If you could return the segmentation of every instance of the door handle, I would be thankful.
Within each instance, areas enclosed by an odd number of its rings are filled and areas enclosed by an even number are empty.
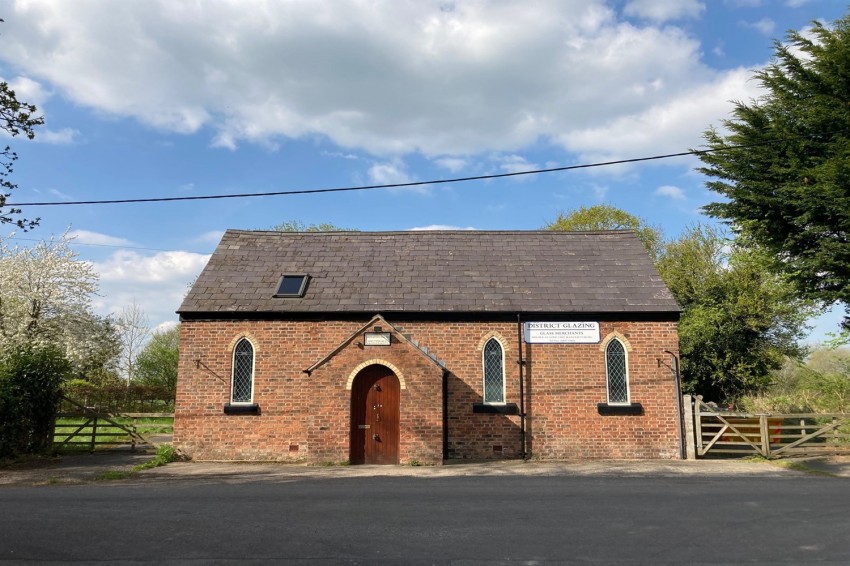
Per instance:
[[[374,441],[378,441],[379,439],[379,438],[378,434],[373,434],[372,437]]]

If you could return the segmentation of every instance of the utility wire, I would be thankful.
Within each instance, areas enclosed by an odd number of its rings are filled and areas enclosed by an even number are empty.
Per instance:
[[[6,206],[18,207],[29,206],[59,206],[82,205],[148,203],[204,200],[309,194],[356,191],[393,188],[401,188],[494,179],[575,170],[666,159],[687,156],[693,156],[734,149],[745,148],[774,143],[778,140],[754,144],[733,146],[703,150],[692,150],[676,153],[595,163],[516,172],[402,183],[299,190],[252,193],[171,197],[80,201],[6,203]]]

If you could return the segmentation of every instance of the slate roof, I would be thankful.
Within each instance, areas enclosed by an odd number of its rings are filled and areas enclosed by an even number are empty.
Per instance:
[[[390,313],[394,312],[535,313],[677,313],[679,308],[654,267],[640,240],[633,232],[473,231],[339,232],[300,233],[228,230],[177,312],[183,315],[206,313]],[[282,274],[309,274],[311,278],[303,298],[273,298]]]

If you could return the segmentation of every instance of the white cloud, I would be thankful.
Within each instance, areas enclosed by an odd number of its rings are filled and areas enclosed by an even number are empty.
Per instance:
[[[75,243],[80,244],[104,245],[111,246],[121,246],[132,245],[132,242],[124,238],[117,237],[95,232],[84,230],[73,230],[68,233],[68,237],[73,239]]]
[[[357,155],[349,153],[338,152],[334,152],[322,151],[322,155],[330,157],[335,157],[344,159],[349,160],[358,160],[359,158]]]
[[[466,159],[451,157],[443,157],[435,160],[435,163],[439,166],[452,172],[452,173],[456,173],[464,169],[467,165],[467,161]]]
[[[0,81],[5,81],[14,93],[16,100],[22,104],[34,104],[39,108],[35,115],[37,117],[43,115],[42,103],[50,96],[44,89],[41,84],[25,76],[18,76],[10,79],[0,76]],[[11,138],[13,134],[4,128],[0,130],[0,138]],[[38,126],[32,129],[40,135],[42,131]],[[19,133],[22,135],[22,128],[18,128]]]
[[[401,184],[413,182],[413,180],[406,172],[403,164],[399,162],[391,163],[378,163],[374,164],[369,168],[368,173],[369,179],[372,184],[379,185]]]
[[[70,128],[64,128],[60,130],[46,130],[38,129],[36,134],[35,141],[51,144],[60,145],[65,145],[73,143],[78,137],[80,133],[78,130]]]
[[[637,17],[657,22],[661,22],[685,18],[698,18],[705,10],[705,4],[696,0],[633,0],[627,3],[623,10],[625,15],[633,17]]]
[[[149,317],[152,326],[159,328],[169,321],[176,322],[177,318],[175,312],[188,290],[188,285],[201,271],[209,259],[209,255],[180,251],[161,252],[148,255],[134,251],[122,250],[114,253],[104,262],[91,262],[94,268],[100,276],[101,295],[94,299],[93,305],[98,312],[105,315],[118,312],[124,307],[135,301]]]
[[[210,256],[191,252],[177,251],[160,252],[153,255],[143,255],[135,251],[122,250],[115,253],[105,262],[101,263],[95,262],[94,265],[100,275],[102,281],[122,283],[168,284],[176,280],[182,280],[189,276],[196,276],[206,264]]]
[[[497,159],[500,163],[499,167],[505,172],[510,173],[514,173],[530,171],[539,169],[539,166],[535,163],[528,162],[524,157],[515,154],[513,155],[502,156]]]
[[[16,98],[19,102],[30,104],[34,104],[40,107],[50,96],[40,83],[25,76],[19,76],[7,81],[10,88],[15,92]]]
[[[35,116],[45,116],[44,104],[53,94],[47,91],[41,83],[34,80],[27,76],[18,76],[11,79],[4,79],[0,76],[0,80],[6,80],[9,86],[15,93],[16,99],[22,103],[37,105]],[[34,127],[35,135],[34,140],[39,143],[45,143],[59,145],[65,145],[75,142],[80,133],[77,129],[70,128],[63,128],[59,130],[46,129],[42,126]],[[3,130],[0,136],[5,137],[10,135]]]
[[[740,23],[745,27],[754,29],[763,35],[768,36],[772,36],[776,29],[776,22],[768,17],[764,17],[757,21],[753,22],[744,22]]]
[[[168,320],[160,323],[155,326],[152,333],[162,333],[172,329],[176,327],[180,323],[176,320]]]
[[[541,140],[564,140],[571,149],[600,124],[639,124],[653,110],[685,105],[693,93],[725,80],[701,62],[702,45],[682,28],[651,23],[701,15],[704,5],[694,0],[632,1],[626,9],[650,24],[623,21],[604,0],[457,0],[448,11],[442,1],[352,0],[317,0],[313,2],[225,2],[191,3],[162,0],[114,3],[105,19],[102,4],[96,1],[12,0],[15,24],[4,29],[2,59],[73,103],[177,133],[210,132],[212,144],[233,149],[246,142],[272,146],[286,138],[325,137],[340,146],[390,159],[414,152],[443,159],[492,152],[511,154]],[[664,133],[647,128],[640,139],[645,149],[664,144],[665,134],[698,122],[680,114]],[[385,177],[393,172],[378,165],[370,174]],[[598,151],[593,139],[581,152]],[[460,163],[442,162],[449,170]]]
[[[465,230],[463,231],[478,230],[473,227],[461,227],[449,225],[434,224],[420,227],[414,227],[409,229],[409,231],[426,231],[449,230]]]
[[[701,144],[703,131],[711,124],[720,127],[719,121],[730,114],[732,100],[747,100],[758,97],[761,91],[757,84],[750,80],[750,69],[737,68],[719,76],[715,80],[697,85],[682,92],[680,96],[650,106],[639,112],[615,118],[589,128],[576,130],[560,136],[559,140],[568,150],[576,152],[587,162],[607,161],[656,154],[677,153],[686,148],[696,148]],[[677,158],[677,163],[682,163],[682,158]],[[613,168],[606,168],[610,173]]]
[[[787,6],[793,8],[797,8],[801,7],[810,2],[810,0],[786,0],[786,2],[785,2]]]
[[[685,200],[685,195],[684,191],[680,188],[675,186],[669,185],[665,185],[657,188],[654,194],[661,196],[668,197],[675,200]]]
[[[405,164],[400,160],[395,160],[392,162],[374,163],[368,170],[368,176],[370,184],[377,185],[390,185],[411,183],[417,181],[407,173]],[[410,187],[399,187],[388,189],[392,192],[404,191],[427,195],[431,195],[431,186],[427,185],[419,185]]]

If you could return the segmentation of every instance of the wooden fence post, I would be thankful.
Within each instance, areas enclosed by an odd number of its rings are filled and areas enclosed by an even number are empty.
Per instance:
[[[770,441],[768,421],[768,415],[764,414],[759,414],[759,420],[761,441],[762,451],[762,455],[766,458],[770,458]]]
[[[695,428],[694,437],[697,457],[703,455],[703,443],[701,422],[702,402],[703,397],[701,395],[697,395],[694,400],[694,424]]]
[[[695,444],[696,440],[694,434],[694,412],[693,399],[691,395],[683,395],[684,419],[684,424],[685,432],[683,441],[685,444],[687,460],[696,460]]]
[[[98,418],[96,414],[94,417],[91,436],[90,448],[90,452],[93,453],[95,449],[96,440],[97,432],[97,424]]]

